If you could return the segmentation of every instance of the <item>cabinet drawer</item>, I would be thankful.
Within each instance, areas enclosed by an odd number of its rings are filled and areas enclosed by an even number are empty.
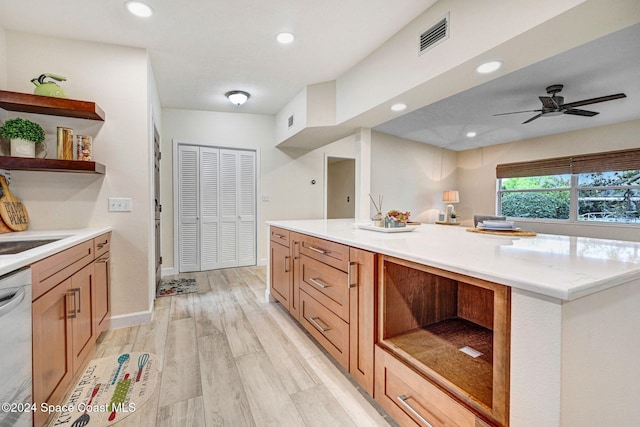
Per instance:
[[[306,235],[301,235],[300,249],[300,253],[306,255],[319,261],[332,266],[338,269],[346,272],[348,268],[349,258],[349,247],[345,245]]]
[[[290,232],[287,230],[272,226],[270,226],[270,240],[277,242],[287,247],[291,246],[290,245]]]
[[[303,254],[300,258],[300,266],[301,270],[300,275],[300,288],[345,321],[349,323],[349,297],[348,278],[347,273],[308,257]]]
[[[32,292],[32,300],[36,299],[94,260],[94,246],[93,239],[85,242],[51,256],[35,263],[31,266],[32,270],[33,285]]]
[[[474,414],[380,347],[376,345],[375,352],[375,398],[401,426],[424,426],[441,427],[445,426],[474,427],[485,426],[486,424],[477,418]]]
[[[300,322],[321,345],[344,367],[348,370],[349,366],[349,325],[301,289],[300,291]]]
[[[94,251],[96,259],[100,257],[104,254],[110,251],[111,232],[103,234],[93,240],[94,244]]]

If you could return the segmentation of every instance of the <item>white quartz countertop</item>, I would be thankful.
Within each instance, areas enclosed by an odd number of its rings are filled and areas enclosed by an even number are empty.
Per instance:
[[[353,220],[334,220],[298,220],[268,221],[267,224],[427,265],[525,290],[566,301],[575,299],[625,283],[640,279],[640,243],[590,238],[539,234],[534,237],[501,236],[467,232],[465,227],[422,224],[413,232],[387,233],[358,229]]]
[[[0,276],[16,270],[83,242],[92,239],[112,230],[111,226],[91,228],[62,230],[36,231],[25,231],[0,234],[0,243],[5,242],[28,240],[44,240],[59,239],[59,240],[16,254],[0,255]]]

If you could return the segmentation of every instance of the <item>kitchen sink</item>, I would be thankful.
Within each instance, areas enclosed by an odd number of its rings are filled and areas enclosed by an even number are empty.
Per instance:
[[[50,239],[46,240],[33,240],[11,241],[6,241],[0,242],[0,255],[7,255],[18,254],[25,251],[47,244],[60,240],[61,239]]]

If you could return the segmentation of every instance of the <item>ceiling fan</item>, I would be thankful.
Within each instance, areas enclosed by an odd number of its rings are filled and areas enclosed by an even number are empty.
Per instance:
[[[590,117],[597,115],[599,112],[584,110],[574,108],[586,105],[609,101],[626,97],[625,93],[621,93],[600,97],[594,98],[568,103],[564,103],[564,97],[555,95],[563,89],[563,85],[557,84],[546,87],[546,92],[551,96],[540,96],[539,98],[542,103],[541,109],[512,112],[496,114],[493,116],[497,116],[530,112],[537,112],[539,113],[521,124],[525,124],[544,116],[554,116],[564,114],[576,115]]]

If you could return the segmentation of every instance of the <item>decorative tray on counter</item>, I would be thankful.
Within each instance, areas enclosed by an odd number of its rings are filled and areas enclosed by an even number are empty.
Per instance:
[[[359,223],[355,224],[357,228],[367,230],[386,233],[390,233],[409,232],[413,231],[420,227],[420,223],[409,223],[404,227],[388,227],[390,228],[380,227],[376,226],[371,223]]]

